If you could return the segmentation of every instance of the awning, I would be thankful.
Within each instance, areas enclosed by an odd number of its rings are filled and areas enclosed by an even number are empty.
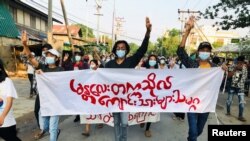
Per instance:
[[[17,38],[19,34],[18,31],[18,30],[12,17],[12,15],[11,15],[6,7],[5,3],[2,1],[0,1],[0,36],[8,37],[13,38]]]

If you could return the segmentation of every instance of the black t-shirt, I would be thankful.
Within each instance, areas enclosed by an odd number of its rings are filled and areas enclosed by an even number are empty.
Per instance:
[[[38,69],[40,69],[44,72],[56,72],[63,71],[65,70],[61,67],[58,67],[58,66],[54,68],[49,68],[48,65],[46,65],[39,63]]]
[[[117,60],[112,60],[108,62],[105,64],[105,68],[135,68],[139,62],[146,52],[148,47],[149,37],[150,36],[145,36],[140,48],[137,51],[133,56],[126,58],[125,59],[121,64],[117,64],[116,61]]]

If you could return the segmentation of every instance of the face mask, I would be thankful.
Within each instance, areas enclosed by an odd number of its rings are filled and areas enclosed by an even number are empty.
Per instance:
[[[55,58],[53,57],[46,57],[46,60],[45,60],[47,64],[54,64],[55,62]]]
[[[149,64],[151,68],[152,67],[156,65],[156,61],[154,60],[149,60]]]
[[[210,52],[199,52],[199,58],[202,60],[207,60],[210,56]]]
[[[160,64],[165,64],[165,60],[160,60]]]
[[[95,65],[90,65],[90,69],[94,70],[93,69],[97,66]]]
[[[123,58],[124,57],[126,52],[124,51],[126,50],[118,50],[117,49],[116,54],[118,57],[119,58]]]
[[[42,56],[45,57],[46,57],[45,51],[42,51]]]
[[[80,61],[81,57],[82,56],[75,56],[75,60],[78,61]]]
[[[110,58],[108,58],[107,57],[106,62],[109,62],[110,60]]]

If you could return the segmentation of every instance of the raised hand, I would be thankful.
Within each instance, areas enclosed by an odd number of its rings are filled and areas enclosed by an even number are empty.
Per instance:
[[[28,46],[27,45],[28,40],[27,33],[26,31],[22,31],[21,41],[24,46]]]
[[[69,54],[67,52],[64,56],[63,61],[64,61],[68,60],[69,56]]]
[[[195,17],[194,16],[190,16],[188,21],[186,22],[185,27],[186,30],[189,31],[194,27]]]
[[[147,16],[146,18],[146,24],[147,32],[151,32],[152,24],[151,25],[150,20]]]

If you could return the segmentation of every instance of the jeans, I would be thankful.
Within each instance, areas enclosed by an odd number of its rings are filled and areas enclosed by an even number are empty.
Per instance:
[[[227,113],[230,113],[230,108],[233,100],[233,96],[236,94],[238,95],[239,109],[239,115],[237,116],[242,117],[243,117],[244,105],[245,102],[244,97],[245,96],[244,92],[241,92],[239,88],[235,88],[234,87],[230,88],[228,95],[227,101],[226,103],[227,109]]]
[[[114,121],[115,138],[115,141],[127,141],[127,135],[128,119],[128,114],[130,113],[121,112],[123,113],[113,113]]]
[[[207,121],[209,114],[210,113],[187,113],[189,127],[188,136],[187,140],[190,141],[197,141],[198,136],[203,132],[203,129]]]
[[[58,127],[59,120],[59,116],[44,116],[43,118],[42,116],[43,124],[44,124],[43,127],[44,131],[49,131],[50,135],[50,141],[57,141]]]

